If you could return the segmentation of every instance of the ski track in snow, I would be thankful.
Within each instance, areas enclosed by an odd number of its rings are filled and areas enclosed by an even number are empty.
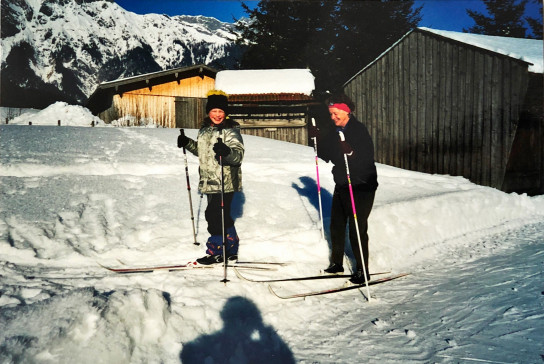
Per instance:
[[[329,357],[324,362],[346,362],[344,357],[365,358],[364,362],[374,363],[393,362],[472,362],[517,363],[521,354],[531,356],[527,349],[529,343],[542,352],[544,345],[539,339],[544,333],[542,306],[544,302],[541,283],[544,277],[542,245],[544,241],[542,234],[543,223],[511,232],[505,236],[491,236],[477,243],[484,255],[475,257],[470,253],[460,253],[444,259],[442,267],[422,267],[410,276],[373,288],[372,293],[376,301],[367,305],[359,305],[361,298],[349,293],[326,298],[344,303],[346,299],[353,301],[349,311],[339,304],[339,308],[327,313],[320,312],[316,319],[333,322],[338,331],[328,329],[312,331],[309,340],[299,340],[308,345],[300,351],[310,364],[317,348],[320,356]],[[518,250],[519,239],[523,239],[528,249]],[[486,357],[481,356],[481,346],[488,349]],[[306,335],[304,329],[292,336]],[[534,362],[538,362],[538,355],[532,355]],[[500,239],[501,247],[494,242],[496,238]],[[389,349],[384,353],[383,344]],[[365,294],[365,290],[361,288],[360,293]],[[343,348],[340,354],[336,348]],[[322,331],[323,336],[315,335]],[[309,323],[315,318],[308,318]]]
[[[0,362],[82,362],[179,362],[184,347],[198,346],[198,338],[226,338],[229,329],[240,335],[239,345],[230,358],[248,361],[256,345],[275,348],[280,362],[290,362],[290,356],[279,349],[286,345],[298,363],[407,362],[451,363],[490,362],[497,363],[540,362],[544,351],[544,296],[541,285],[544,273],[544,200],[540,197],[511,195],[472,184],[460,177],[427,175],[379,165],[380,187],[370,221],[371,271],[409,271],[412,275],[370,288],[372,302],[366,302],[366,289],[304,299],[280,300],[268,293],[267,284],[240,281],[230,270],[228,284],[221,283],[223,269],[200,270],[128,275],[113,275],[98,265],[180,264],[204,254],[204,245],[193,246],[183,155],[175,145],[177,130],[147,129],[1,126],[0,131],[1,160],[0,247]],[[275,271],[243,271],[249,277],[313,275],[326,266],[330,246],[321,240],[315,185],[315,167],[312,148],[245,136],[246,154],[243,166],[244,191],[236,197],[233,211],[242,242],[240,252],[242,259],[291,262]],[[276,290],[299,292],[341,286],[343,279],[274,283]],[[325,228],[327,235],[332,182],[329,164],[320,162]],[[193,186],[193,202],[199,242],[206,242],[204,204]],[[224,322],[223,312],[228,308],[253,313],[252,322]],[[198,178],[196,157],[189,156],[191,185],[196,186]],[[348,273],[354,257],[350,252],[345,264]],[[193,138],[197,130],[186,131]]]

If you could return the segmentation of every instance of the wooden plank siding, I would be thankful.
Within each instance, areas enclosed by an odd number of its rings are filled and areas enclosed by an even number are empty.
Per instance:
[[[205,106],[208,98],[184,97],[175,97],[175,128],[186,128],[199,129],[206,115]]]
[[[138,120],[143,122],[147,119],[153,119],[156,124],[163,127],[173,128],[176,127],[176,97],[182,97],[205,98],[208,91],[214,88],[215,79],[207,76],[196,76],[152,86],[129,91],[114,96],[112,106],[107,110],[100,114],[100,118],[107,123],[126,116],[133,116]]]
[[[476,183],[502,189],[507,167],[519,120],[521,107],[526,94],[528,79],[527,63],[419,30],[411,32],[375,61],[366,67],[344,85],[344,91],[356,103],[355,116],[367,126],[375,144],[375,156],[377,162],[422,172],[464,176]]]
[[[241,127],[242,134],[250,135],[268,138],[276,140],[294,143],[304,145],[308,145],[307,123],[302,121],[295,123],[291,121],[291,125],[284,123],[280,125],[254,125],[242,124]]]
[[[308,145],[307,121],[308,109],[303,112],[285,112],[263,113],[262,109],[260,114],[252,113],[244,114],[236,112],[231,114],[232,119],[240,123],[242,134],[262,137],[304,145]],[[206,98],[198,98],[176,97],[176,128],[192,128],[199,129],[203,119],[207,116],[205,112]]]
[[[308,107],[297,111],[301,107],[295,108],[284,106],[279,109],[274,107],[275,112],[266,112],[266,108],[256,112],[244,113],[239,112],[232,114],[233,119],[240,123],[241,129],[243,134],[269,138],[271,139],[305,145],[308,145],[308,136],[307,127],[309,111]],[[247,108],[248,112],[252,108]]]

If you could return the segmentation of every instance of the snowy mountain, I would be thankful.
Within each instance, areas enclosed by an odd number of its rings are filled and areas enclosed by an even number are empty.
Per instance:
[[[138,15],[127,11],[111,1],[101,0],[2,0],[1,52],[2,92],[2,106],[44,107],[58,100],[74,103],[84,102],[100,82],[151,72],[201,63],[221,68],[231,67],[239,50],[235,43],[234,24],[221,22],[214,18],[199,16],[171,16],[155,14]]]

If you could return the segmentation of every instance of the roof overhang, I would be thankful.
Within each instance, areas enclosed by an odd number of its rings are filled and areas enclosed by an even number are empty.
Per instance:
[[[95,115],[111,107],[114,95],[145,88],[151,88],[156,85],[163,84],[197,76],[203,78],[207,76],[214,79],[218,71],[205,65],[196,65],[194,66],[184,67],[151,73],[130,77],[104,82],[100,84],[89,98],[86,106]]]

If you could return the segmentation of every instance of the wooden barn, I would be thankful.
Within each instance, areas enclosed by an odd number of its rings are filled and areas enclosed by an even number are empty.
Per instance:
[[[203,119],[205,113],[202,102],[208,91],[214,88],[217,70],[204,65],[197,65],[141,75],[102,83],[98,87],[88,100],[87,107],[107,123],[124,118],[137,125],[147,124],[147,120],[152,120],[155,124],[165,127],[179,127],[181,120],[188,120],[195,125]]]
[[[356,104],[355,115],[369,128],[375,144],[376,160],[381,163],[422,172],[463,176],[478,184],[489,186],[508,192],[544,194],[543,54],[542,40],[517,39],[417,28],[408,33],[374,61],[360,71],[344,84],[344,90]]]
[[[229,96],[229,108],[231,117],[237,120],[241,125],[242,133],[300,144],[308,145],[307,124],[309,120],[310,110],[316,103],[311,94],[315,87],[314,77],[308,69],[268,69],[266,70],[237,70],[221,71],[217,73],[216,82],[216,88],[225,91]]]

